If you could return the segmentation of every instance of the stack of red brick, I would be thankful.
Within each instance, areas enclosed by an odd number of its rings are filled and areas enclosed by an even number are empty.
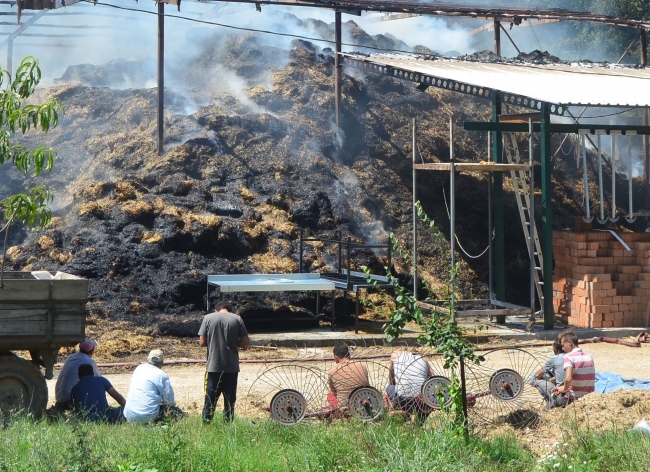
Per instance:
[[[580,327],[626,327],[643,326],[650,299],[650,233],[621,233],[621,237],[632,250],[628,251],[611,233],[596,231],[573,232],[569,231],[553,232],[553,243],[555,263],[553,278],[554,309],[558,318],[565,324]]]

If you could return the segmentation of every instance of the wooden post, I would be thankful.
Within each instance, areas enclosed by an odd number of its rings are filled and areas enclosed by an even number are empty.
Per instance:
[[[496,55],[501,56],[501,36],[500,34],[501,30],[500,21],[496,19],[494,21],[494,51]]]
[[[163,150],[164,126],[164,3],[161,1],[158,2],[158,52],[157,75],[157,93],[158,97],[157,120],[157,146],[158,154],[162,156]]]

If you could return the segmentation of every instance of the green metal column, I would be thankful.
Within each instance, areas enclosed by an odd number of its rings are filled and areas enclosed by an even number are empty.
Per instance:
[[[496,300],[505,301],[505,266],[504,233],[503,188],[503,176],[502,172],[494,172],[492,193],[493,201],[493,214],[495,234],[494,241],[494,278],[495,284],[494,291]],[[495,163],[502,163],[502,133],[497,131],[492,133],[492,150],[493,158]],[[492,99],[492,121],[497,122],[501,113],[501,98],[498,91]],[[505,324],[505,315],[498,315],[496,318],[497,323],[501,324]]]
[[[553,329],[555,318],[553,306],[553,292],[552,288],[553,272],[553,237],[552,233],[553,229],[553,214],[552,197],[553,193],[552,184],[552,164],[551,159],[552,151],[551,147],[550,118],[549,104],[542,104],[540,129],[541,133],[540,137],[541,145],[541,170],[542,174],[541,181],[542,201],[541,199],[542,215],[542,232],[543,276],[544,284],[543,288],[544,298],[543,308],[545,329]]]

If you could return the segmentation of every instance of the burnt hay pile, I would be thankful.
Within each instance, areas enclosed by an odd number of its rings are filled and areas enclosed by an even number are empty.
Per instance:
[[[46,182],[56,193],[56,216],[48,228],[37,235],[14,231],[14,244],[7,252],[10,267],[16,270],[60,270],[90,278],[90,311],[95,317],[132,322],[155,333],[194,336],[205,307],[205,275],[225,273],[277,273],[297,271],[299,229],[325,237],[335,237],[339,231],[357,241],[384,243],[388,232],[395,231],[408,246],[411,217],[411,118],[418,115],[420,157],[429,162],[449,156],[447,120],[452,111],[458,121],[488,118],[489,104],[433,89],[421,94],[413,85],[382,76],[345,76],[343,85],[344,107],[343,132],[337,134],[333,121],[334,60],[331,51],[303,41],[293,41],[291,51],[268,47],[256,36],[205,36],[202,55],[170,74],[182,78],[185,85],[166,89],[165,153],[156,155],[156,89],[117,89],[102,87],[118,65],[72,67],[62,79],[98,86],[70,83],[38,91],[36,101],[52,95],[63,102],[67,112],[60,125],[46,136],[28,134],[19,141],[27,146],[52,145],[61,156]],[[458,237],[469,253],[478,254],[487,244],[487,184],[484,175],[465,175],[457,179]],[[239,310],[249,323],[257,316],[312,316],[310,303],[298,295],[235,296]],[[508,262],[510,296],[526,295],[527,266],[527,254],[513,198],[507,198],[508,241],[513,262]],[[421,173],[418,192],[424,206],[446,235],[449,223],[443,201],[449,198],[446,173]],[[438,289],[447,276],[445,242],[435,241],[422,230],[419,254],[425,277]],[[463,262],[460,278],[461,296],[472,298],[486,295],[487,265],[484,258]],[[457,131],[455,153],[461,160],[485,160],[486,137]],[[335,247],[306,247],[304,271],[334,270],[336,257]],[[354,251],[354,269],[366,264],[380,271],[385,256],[365,250]],[[2,175],[4,195],[32,182],[12,171]],[[231,77],[239,77],[247,85],[243,91],[219,87]],[[130,65],[122,71],[136,83],[143,69]],[[574,207],[558,217],[558,225],[565,225]],[[408,270],[397,261],[396,268],[408,284]],[[388,36],[370,39],[403,47]],[[364,35],[354,23],[345,25],[359,38]],[[315,23],[314,28],[325,28],[328,35],[331,25]]]

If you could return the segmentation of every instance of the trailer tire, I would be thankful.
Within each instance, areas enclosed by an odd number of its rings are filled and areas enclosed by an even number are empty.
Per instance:
[[[39,368],[31,362],[16,356],[2,356],[0,360],[0,413],[5,419],[14,414],[31,414],[37,418],[41,416],[47,405],[48,397],[47,383]]]

